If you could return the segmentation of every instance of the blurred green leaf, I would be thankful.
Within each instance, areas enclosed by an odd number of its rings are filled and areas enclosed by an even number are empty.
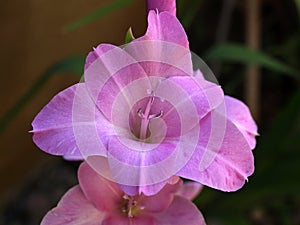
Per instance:
[[[132,31],[132,28],[130,27],[127,32],[125,38],[125,44],[127,44],[134,40],[135,38]]]
[[[66,31],[70,31],[82,26],[83,26],[92,22],[103,17],[108,14],[121,8],[130,3],[134,1],[135,0],[119,0],[111,3],[84,17],[72,23],[65,26],[64,30]]]
[[[205,58],[207,60],[221,60],[229,62],[242,63],[249,64],[253,64],[275,71],[273,72],[282,73],[293,77],[299,79],[300,77],[297,71],[281,62],[277,60],[262,52],[253,50],[242,45],[236,44],[221,44],[223,45],[216,46],[211,49],[206,53]]]
[[[0,120],[0,135],[4,131],[7,126],[18,114],[26,105],[42,88],[52,77],[58,73],[65,73],[63,72],[73,73],[82,76],[83,72],[85,57],[83,56],[71,56],[63,59],[47,69],[36,81],[29,89],[15,104]]]

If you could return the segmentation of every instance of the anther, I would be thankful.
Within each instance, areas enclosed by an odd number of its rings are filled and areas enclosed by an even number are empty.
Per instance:
[[[146,118],[145,117],[144,113],[143,113],[141,108],[139,108],[137,112],[138,116],[142,119]]]
[[[149,119],[158,118],[162,117],[163,113],[163,110],[160,110],[160,112],[156,114],[149,115]]]

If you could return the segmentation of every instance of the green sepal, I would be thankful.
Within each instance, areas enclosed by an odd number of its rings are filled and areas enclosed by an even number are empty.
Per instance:
[[[130,27],[127,32],[125,38],[125,44],[127,44],[134,40],[135,40],[135,38],[132,31],[132,28]]]

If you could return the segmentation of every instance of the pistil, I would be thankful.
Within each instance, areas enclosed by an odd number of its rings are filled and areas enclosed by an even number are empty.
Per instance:
[[[140,132],[139,138],[142,140],[146,139],[147,135],[148,128],[150,120],[154,118],[158,118],[162,116],[163,112],[162,110],[157,114],[150,114],[152,104],[154,103],[154,96],[151,96],[148,102],[144,114],[141,109],[141,107],[137,112],[141,119],[141,123]]]

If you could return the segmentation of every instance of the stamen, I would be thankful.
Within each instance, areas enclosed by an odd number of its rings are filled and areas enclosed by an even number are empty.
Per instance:
[[[158,118],[162,117],[163,113],[163,110],[160,110],[160,112],[156,114],[153,114],[149,116],[149,119]]]
[[[143,112],[142,113],[141,108],[139,108],[137,112],[140,118],[143,119],[145,118],[145,116]]]
[[[128,200],[130,200],[130,198],[126,193],[124,196],[123,194],[123,199]]]
[[[130,206],[128,213],[128,217],[132,218],[133,216],[132,212],[132,208]]]
[[[140,208],[137,205],[137,203],[133,196],[124,195],[123,198],[125,201],[125,203],[122,208],[122,212],[126,215],[131,218],[135,216],[137,212]]]

